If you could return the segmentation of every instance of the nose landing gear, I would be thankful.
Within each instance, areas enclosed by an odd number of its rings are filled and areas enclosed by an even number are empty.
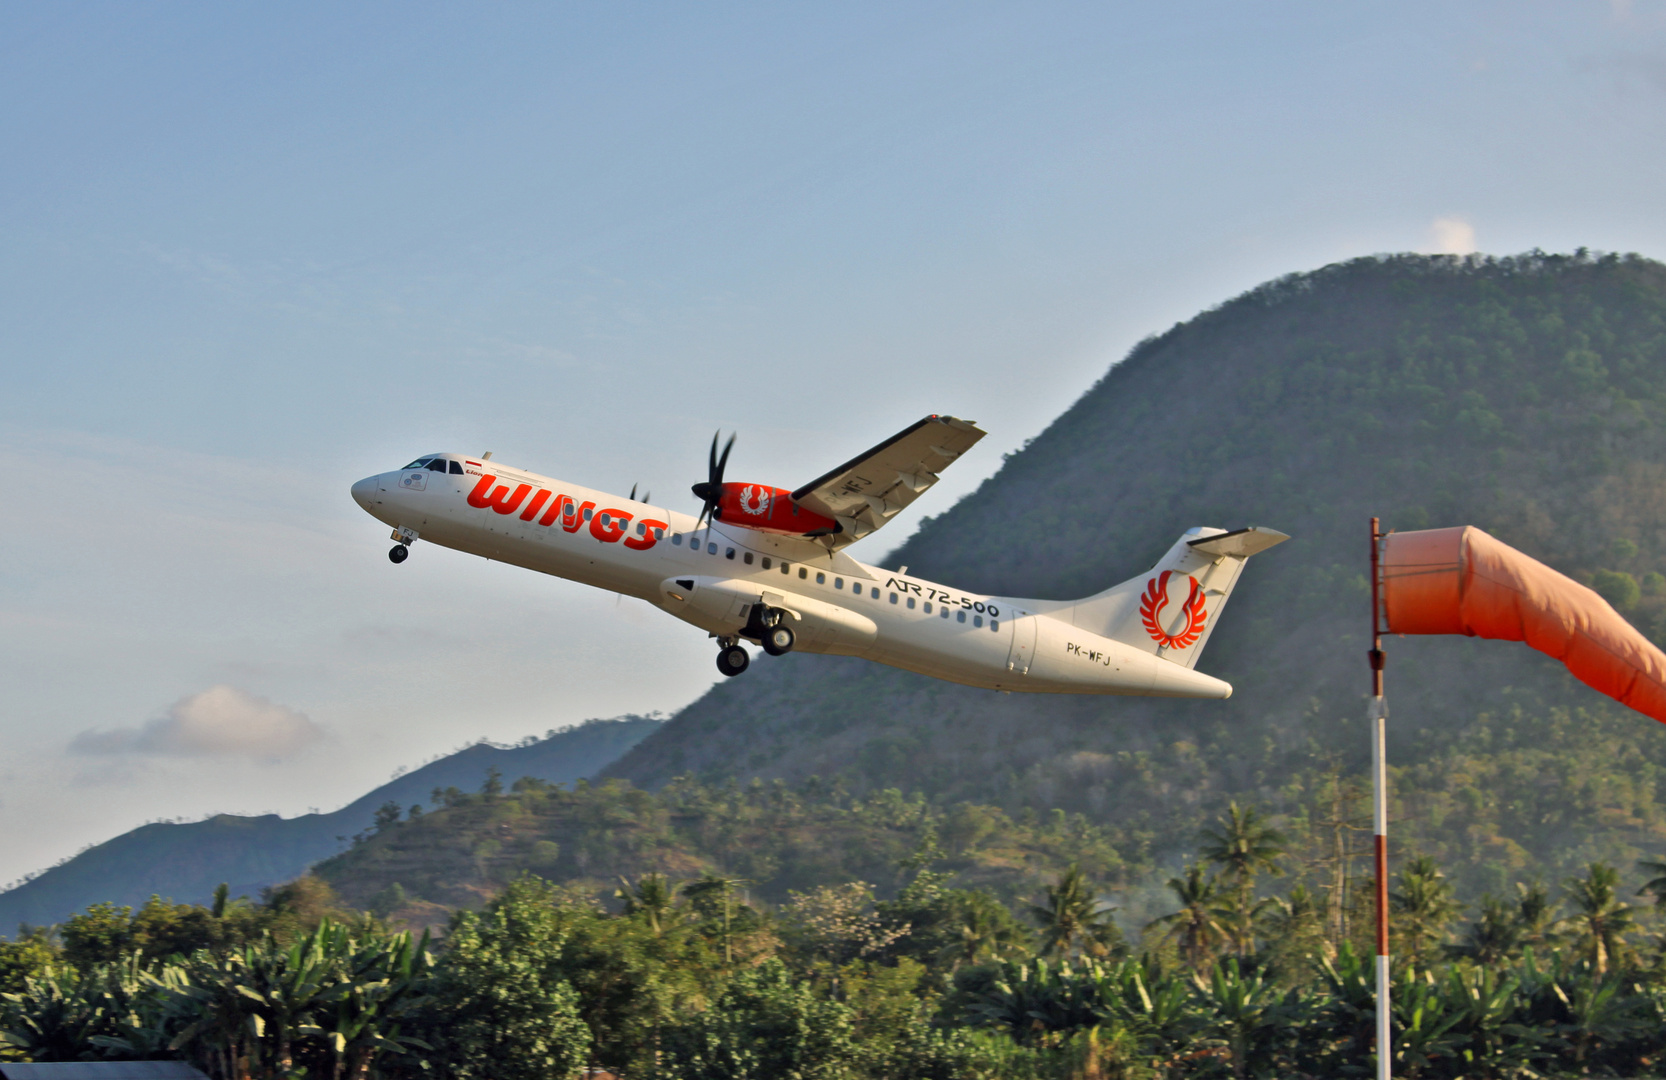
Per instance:
[[[401,526],[394,529],[392,539],[396,541],[395,546],[389,551],[388,556],[391,562],[398,564],[404,562],[409,556],[409,545],[415,542],[418,538],[417,531]]]
[[[746,649],[731,641],[730,643],[721,646],[717,659],[717,666],[720,673],[727,677],[737,676],[746,670],[750,662],[750,656]]]

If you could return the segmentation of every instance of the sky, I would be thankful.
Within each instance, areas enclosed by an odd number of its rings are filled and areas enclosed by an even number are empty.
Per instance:
[[[983,480],[1142,339],[1273,277],[1371,253],[1598,249],[1666,256],[1666,4],[1656,2],[1012,4],[35,4],[0,2],[0,695],[0,885],[150,820],[336,808],[407,767],[481,738],[510,742],[594,717],[678,710],[719,679],[706,636],[635,601],[421,544],[401,567],[387,561],[388,532],[351,503],[349,484],[430,451],[462,450],[608,491],[641,484],[688,512],[714,429],[740,432],[728,477],[795,487],[929,412],[972,418],[991,434],[888,530],[852,553],[872,561]]]

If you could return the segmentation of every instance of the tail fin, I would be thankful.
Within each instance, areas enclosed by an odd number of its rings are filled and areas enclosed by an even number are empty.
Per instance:
[[[1269,529],[1253,527],[1230,531],[1202,526],[1186,532],[1150,571],[1096,595],[1052,611],[1051,615],[1078,627],[1163,658],[1192,669],[1212,633],[1248,557],[1289,539],[1288,535]]]

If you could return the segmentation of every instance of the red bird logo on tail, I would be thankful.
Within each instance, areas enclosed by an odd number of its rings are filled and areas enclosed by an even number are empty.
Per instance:
[[[1195,643],[1204,631],[1206,622],[1205,598],[1197,579],[1186,575],[1191,589],[1182,605],[1182,613],[1185,617],[1184,624],[1173,634],[1166,632],[1159,621],[1162,612],[1169,602],[1168,587],[1173,571],[1165,570],[1156,578],[1150,580],[1141,600],[1140,611],[1142,622],[1149,635],[1162,647],[1183,649]]]

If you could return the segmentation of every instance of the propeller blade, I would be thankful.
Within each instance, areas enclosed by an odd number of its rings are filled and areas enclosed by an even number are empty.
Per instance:
[[[693,486],[692,492],[703,501],[695,529],[699,530],[703,524],[715,519],[715,513],[721,500],[724,474],[729,456],[735,442],[736,435],[731,434],[720,454],[718,448],[721,432],[720,428],[714,435],[708,454],[708,475],[706,481]]]

